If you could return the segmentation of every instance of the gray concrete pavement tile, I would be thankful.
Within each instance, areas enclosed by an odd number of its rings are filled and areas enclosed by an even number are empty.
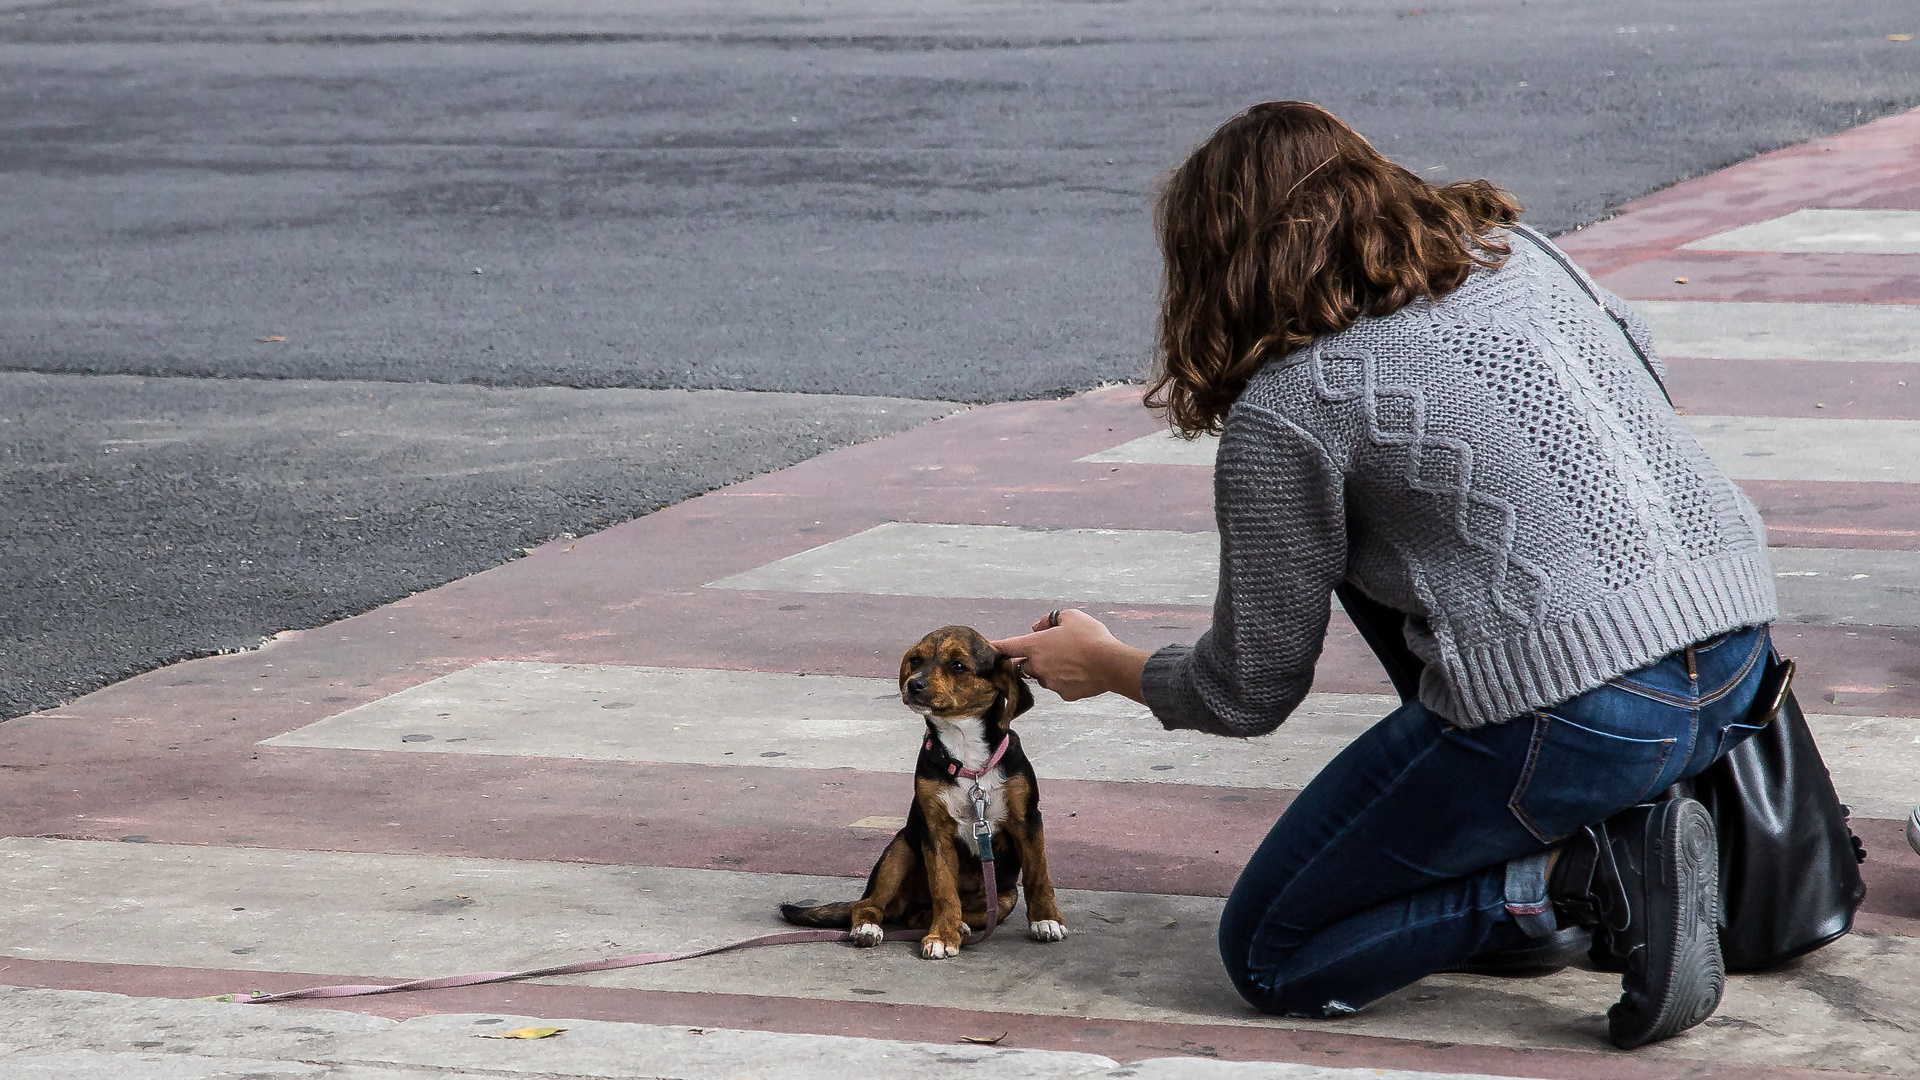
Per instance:
[[[1103,1073],[1117,1066],[1113,1060],[1092,1054],[955,1043],[950,1045],[840,1036],[666,1026],[504,1014],[437,1014],[396,1021],[336,1010],[298,1009],[0,986],[0,1030],[12,1043],[0,1045],[0,1074],[11,1080],[282,1080],[394,1080],[454,1076],[723,1080],[755,1075],[799,1080],[841,1080],[848,1075],[925,1077],[929,1080],[1059,1080]],[[536,1040],[484,1038],[526,1027],[564,1027],[563,1034]]]
[[[1214,533],[1142,529],[1051,529],[895,521],[885,523],[709,583],[708,588],[752,591],[969,598],[1029,598],[1038,603],[1051,602],[1203,606],[1211,603],[1218,586],[1219,540]],[[1808,548],[1771,548],[1782,622],[1806,625],[1920,626],[1920,552]]]
[[[226,1056],[272,1060],[309,1058],[321,1053],[339,1037],[388,1031],[396,1022],[381,1017],[336,1010],[262,1010],[249,1014],[237,1013],[230,1004],[78,991],[32,989],[0,985],[0,1044],[18,1052],[52,1052],[64,1050],[163,1055],[213,1052]]]
[[[1013,1080],[1065,1080],[1115,1068],[1115,1061],[1095,1055],[966,1044],[909,1043],[882,1039],[522,1017],[435,1015],[408,1019],[390,1031],[342,1039],[333,1053],[345,1061],[486,1071],[511,1076],[526,1074],[591,1077],[660,1077],[675,1080],[732,1080],[747,1075],[813,1080],[844,1080],[848,1076]],[[549,1039],[530,1041],[478,1039],[476,1032],[527,1026],[563,1026],[567,1032]]]
[[[88,1050],[28,1050],[0,1057],[0,1068],[8,1080],[432,1080],[448,1075],[437,1070],[369,1068],[286,1060],[146,1052],[115,1052]]]
[[[1920,421],[1901,419],[1701,415],[1682,417],[1720,468],[1734,480],[1784,480],[1829,483],[1920,483]],[[1218,439],[1206,436],[1191,441],[1156,432],[1081,458],[1082,462],[1213,467]]]
[[[1845,208],[1802,208],[1774,218],[1728,230],[1682,245],[1687,250],[1747,252],[1820,252],[1880,254],[1920,254],[1920,210]]]
[[[1632,305],[1651,322],[1660,355],[1677,357],[1906,362],[1920,361],[1920,308],[1899,304],[1877,304],[1640,300]]]
[[[655,668],[492,661],[439,678],[271,739],[261,745],[427,753],[482,754],[820,769],[837,768],[912,772],[920,720],[901,705],[895,680],[713,669]],[[1113,695],[1067,703],[1044,693],[1044,709],[1020,727],[1041,779],[1161,782],[1223,786],[1300,787],[1345,745],[1399,703],[1384,695],[1319,693],[1310,696],[1288,721],[1285,739],[1228,741],[1196,733],[1163,731],[1144,707]]]
[[[915,719],[901,708],[894,680],[729,670],[487,661],[263,741],[268,746],[396,752],[412,755],[476,754],[541,758],[911,772],[918,742],[908,736]],[[1274,737],[1238,741],[1158,728],[1144,707],[1113,695],[1067,703],[1043,694],[1044,708],[1021,725],[1022,739],[1041,778],[1287,789],[1301,789],[1333,756],[1399,704],[1386,695],[1311,693]],[[1920,718],[1813,714],[1808,717],[1842,796],[1860,817],[1903,818],[1920,791]],[[1880,553],[1848,552],[1862,557],[1870,564]]]

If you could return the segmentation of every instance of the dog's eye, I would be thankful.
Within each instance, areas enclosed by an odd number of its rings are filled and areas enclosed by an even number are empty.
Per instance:
[[[951,671],[957,674],[963,674],[967,672],[968,668],[964,661],[957,659],[949,662],[948,666]]]

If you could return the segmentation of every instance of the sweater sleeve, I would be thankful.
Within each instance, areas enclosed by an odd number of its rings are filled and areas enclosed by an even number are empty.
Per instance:
[[[1220,540],[1220,578],[1211,627],[1193,646],[1168,646],[1151,656],[1143,673],[1143,697],[1163,726],[1240,737],[1262,735],[1278,727],[1307,695],[1328,624],[1332,591],[1345,574],[1346,542],[1343,477],[1323,447],[1307,432],[1276,413],[1242,402],[1229,419],[1216,460],[1215,501]]]

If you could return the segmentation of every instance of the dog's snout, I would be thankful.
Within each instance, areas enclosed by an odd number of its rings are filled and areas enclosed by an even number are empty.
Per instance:
[[[904,685],[908,694],[916,697],[924,694],[928,687],[927,679],[917,676],[909,678]]]

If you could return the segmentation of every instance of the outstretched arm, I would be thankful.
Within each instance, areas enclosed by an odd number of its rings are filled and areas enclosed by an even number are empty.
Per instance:
[[[1151,655],[1118,642],[1097,619],[1079,612],[1062,612],[1060,626],[995,643],[1008,654],[1028,658],[1024,668],[1047,688],[1070,700],[1113,690],[1148,705],[1164,726],[1241,737],[1263,734],[1276,728],[1307,694],[1325,633],[1333,590],[1344,578],[1347,542],[1343,476],[1316,439],[1280,415],[1242,403],[1222,442],[1214,479],[1221,540],[1220,585],[1211,628],[1192,646],[1168,646]]]

